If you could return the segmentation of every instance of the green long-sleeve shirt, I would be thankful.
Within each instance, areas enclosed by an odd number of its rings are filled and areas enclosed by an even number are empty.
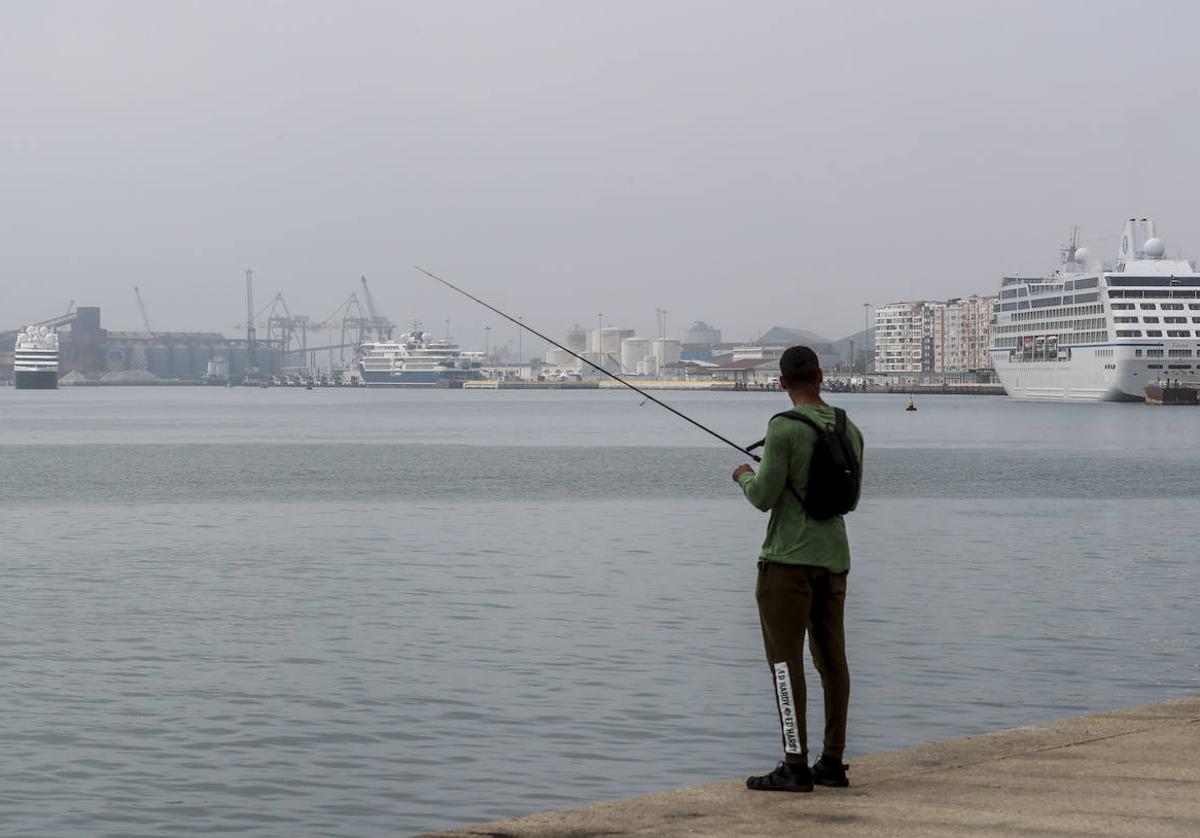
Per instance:
[[[759,558],[764,561],[824,567],[834,572],[847,571],[850,566],[850,556],[844,521],[841,516],[825,520],[811,519],[786,486],[788,477],[802,498],[806,497],[809,465],[818,433],[804,422],[782,417],[773,419],[769,424],[761,462],[756,474],[744,473],[738,480],[749,502],[760,510],[771,512],[766,535]],[[804,405],[791,408],[823,426],[832,427],[836,418],[833,407]],[[858,427],[847,419],[847,430],[862,467],[863,439]]]

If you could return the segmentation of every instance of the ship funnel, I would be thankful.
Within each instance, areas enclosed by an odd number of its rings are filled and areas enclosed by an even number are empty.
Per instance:
[[[1120,245],[1119,258],[1121,262],[1126,262],[1135,258],[1135,253],[1137,246],[1138,232],[1139,234],[1137,219],[1131,218],[1126,222],[1122,236]]]

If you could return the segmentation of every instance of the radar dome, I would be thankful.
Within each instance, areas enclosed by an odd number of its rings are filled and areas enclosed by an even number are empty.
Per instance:
[[[1156,259],[1161,258],[1165,252],[1165,243],[1159,238],[1155,237],[1147,240],[1144,246],[1144,251],[1148,257]]]
[[[1091,255],[1087,248],[1080,247],[1075,250],[1074,255],[1074,260],[1080,264],[1086,264]]]

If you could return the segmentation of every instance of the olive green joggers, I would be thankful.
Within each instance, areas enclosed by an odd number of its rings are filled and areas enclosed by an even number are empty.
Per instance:
[[[821,679],[824,696],[825,724],[823,754],[841,760],[845,746],[850,681],[845,652],[843,618],[848,575],[809,565],[792,565],[759,561],[756,593],[766,653],[776,692],[786,761],[792,763],[807,762],[808,751],[805,710],[806,696],[803,663],[803,650],[806,632],[809,636],[810,654]]]

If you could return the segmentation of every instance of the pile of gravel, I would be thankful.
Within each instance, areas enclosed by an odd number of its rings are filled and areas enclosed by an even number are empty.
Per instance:
[[[148,371],[143,369],[134,369],[136,370],[112,371],[107,373],[100,377],[99,381],[103,383],[121,383],[125,384],[144,383],[154,383],[160,381],[161,379]]]

